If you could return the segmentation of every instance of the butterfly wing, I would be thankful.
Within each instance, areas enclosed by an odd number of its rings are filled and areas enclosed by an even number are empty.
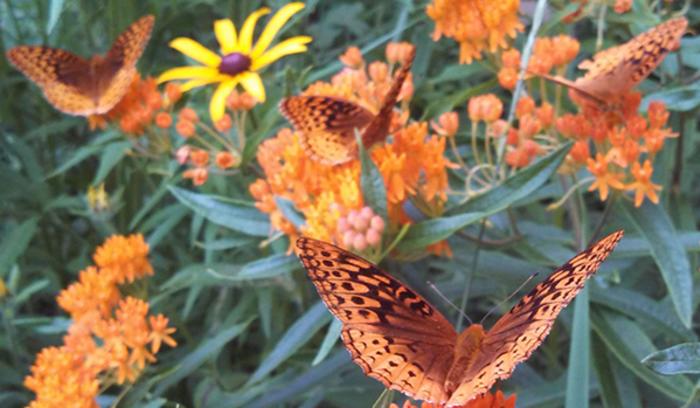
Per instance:
[[[94,79],[97,92],[97,105],[94,113],[99,114],[107,112],[120,101],[128,90],[133,78],[137,74],[136,65],[150,38],[155,19],[153,15],[146,15],[130,25],[115,41],[103,60],[99,61],[94,68]]]
[[[41,46],[19,46],[11,49],[7,52],[8,60],[26,76],[40,87],[47,100],[57,109],[65,113],[76,115],[88,115],[94,111],[95,104],[90,95],[91,82],[89,76],[90,66],[88,61],[65,50]]]
[[[633,88],[650,75],[653,70],[661,63],[669,52],[679,48],[680,40],[687,27],[687,19],[679,17],[656,26],[648,31],[637,36],[624,44],[604,50],[594,55],[593,59],[584,61],[578,67],[587,70],[586,75],[575,82],[575,89],[580,89],[601,99],[608,100],[613,99]]]
[[[356,153],[354,134],[354,129],[364,129],[374,116],[368,110],[352,102],[342,98],[327,96],[294,96],[281,100],[279,110],[300,133],[300,140],[303,148],[307,154],[315,160],[331,165],[342,164],[352,159]]]
[[[473,363],[464,375],[464,380],[452,395],[447,405],[452,406],[464,404],[473,398],[488,391],[497,380],[510,376],[516,365],[527,358],[542,342],[549,332],[560,311],[574,298],[583,287],[587,279],[595,273],[623,236],[623,231],[620,230],[602,239],[574,257],[554,272],[546,279],[538,285],[506,314],[500,318],[484,337]]]
[[[454,356],[456,334],[451,324],[422,297],[369,262],[329,243],[301,237],[296,243],[297,253],[322,299],[328,308],[343,324],[342,339],[352,358],[368,376],[375,378],[389,388],[395,389],[415,398],[440,403],[446,402],[447,398],[443,385]]]
[[[362,137],[364,146],[369,147],[376,143],[384,140],[388,135],[390,128],[393,110],[403,85],[410,72],[415,55],[415,48],[412,48],[410,53],[397,73],[390,89],[385,96],[380,110],[365,130]]]

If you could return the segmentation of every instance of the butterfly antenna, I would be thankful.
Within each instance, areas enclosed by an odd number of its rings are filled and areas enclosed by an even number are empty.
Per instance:
[[[453,307],[456,311],[458,311],[460,315],[468,321],[470,325],[474,322],[459,308],[444,295],[432,282],[428,281],[427,280],[427,284],[439,295],[441,299],[449,305]]]
[[[517,288],[508,296],[503,300],[497,304],[492,307],[483,317],[480,322],[481,325],[489,315],[494,311],[512,298],[535,277],[539,273],[533,273]]]

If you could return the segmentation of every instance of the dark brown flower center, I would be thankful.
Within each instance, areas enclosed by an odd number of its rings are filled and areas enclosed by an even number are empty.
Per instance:
[[[218,69],[221,73],[233,76],[239,74],[248,70],[251,64],[251,60],[248,56],[238,52],[234,52],[227,55],[223,57]]]

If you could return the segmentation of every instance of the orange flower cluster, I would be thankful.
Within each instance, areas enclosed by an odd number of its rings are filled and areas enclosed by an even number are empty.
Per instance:
[[[182,95],[179,86],[175,84],[168,84],[163,95],[158,89],[154,78],[148,77],[144,79],[137,75],[133,79],[129,89],[119,103],[104,115],[93,115],[88,118],[91,128],[104,128],[108,122],[118,123],[121,130],[128,135],[137,136],[143,135],[147,128],[154,123],[161,128],[169,128],[171,121],[169,111]]]
[[[638,113],[641,97],[640,93],[632,92],[621,96],[619,106],[612,110],[607,110],[581,98],[576,92],[570,92],[570,98],[580,106],[579,113],[557,116],[554,108],[549,102],[544,78],[534,78],[539,81],[540,107],[527,95],[518,101],[515,114],[518,123],[507,131],[506,163],[514,168],[524,167],[530,163],[534,157],[559,145],[559,135],[575,141],[564,170],[572,173],[585,165],[595,178],[589,191],[598,190],[602,200],[606,200],[611,190],[633,191],[635,205],[640,206],[645,197],[656,204],[661,186],[651,182],[654,158],[666,139],[675,135],[666,125],[669,114],[662,102],[651,102],[646,118]],[[556,37],[537,39],[527,69],[530,73],[547,74],[554,69],[560,75],[579,52],[579,43],[571,37],[561,35]],[[502,67],[498,75],[500,85],[507,89],[514,89],[520,62],[520,53],[516,50],[508,50],[501,54]],[[473,121],[472,111],[481,110],[492,112],[492,119],[501,115],[493,96],[487,100],[472,98],[469,111]],[[559,104],[559,88],[555,104]],[[478,117],[483,121],[490,118]]]
[[[466,404],[457,408],[515,408],[516,395],[514,394],[506,398],[501,390],[497,390],[495,394],[489,393],[488,392],[470,401]],[[420,406],[420,408],[439,408],[440,404],[435,404],[423,402]],[[419,408],[418,405],[413,405],[410,401],[405,401],[401,408]],[[390,404],[390,408],[399,408],[397,403]]]
[[[528,165],[538,156],[555,147],[558,143],[555,141],[546,142],[546,139],[542,140],[549,131],[554,123],[554,107],[545,101],[540,106],[536,106],[535,101],[528,96],[520,98],[516,106],[515,118],[517,119],[517,126],[513,126],[508,130],[506,143],[508,147],[506,152],[505,159],[506,163],[513,168],[521,168]],[[536,140],[537,136],[541,140]]]
[[[36,394],[36,399],[29,404],[31,408],[64,406],[87,407],[99,407],[95,399],[100,391],[114,384],[133,383],[144,369],[147,363],[154,363],[162,342],[174,348],[177,342],[170,336],[176,330],[168,326],[168,319],[161,314],[154,316],[148,314],[149,304],[131,296],[122,297],[118,285],[153,274],[153,270],[147,259],[148,247],[141,235],[113,236],[95,251],[94,260],[97,266],[90,266],[80,273],[78,282],[72,284],[58,295],[57,303],[70,314],[73,323],[69,329],[62,346],[45,348],[38,354],[30,375],[25,378],[24,385]]]
[[[646,118],[638,113],[641,97],[638,92],[631,92],[623,96],[623,105],[619,112],[606,112],[589,105],[583,105],[582,111],[575,115],[570,114],[564,115],[556,120],[556,129],[561,135],[576,141],[569,155],[569,164],[575,168],[585,165],[595,178],[589,191],[598,190],[601,200],[606,200],[611,189],[622,191],[634,191],[634,206],[640,206],[645,197],[654,203],[658,203],[661,186],[651,182],[654,158],[661,149],[666,139],[678,136],[666,126],[670,114],[662,102],[650,102]]]
[[[483,51],[487,50],[493,53],[499,48],[507,47],[506,37],[515,38],[518,32],[523,30],[523,24],[518,20],[519,0],[504,0],[496,2],[487,0],[435,0],[426,7],[426,13],[436,24],[433,34],[433,40],[438,41],[442,35],[452,38],[460,44],[460,63],[469,64],[475,59],[480,59]]]
[[[531,57],[528,62],[528,72],[536,74],[544,74],[548,73],[553,69],[563,71],[569,63],[575,59],[580,49],[580,44],[575,38],[565,35],[560,35],[553,37],[540,37],[536,39]],[[518,74],[521,62],[521,57],[520,52],[516,49],[510,49],[503,52],[501,56],[501,68],[498,74],[498,79],[501,86],[505,89],[513,90],[517,82]]]
[[[181,164],[189,164],[190,168],[184,171],[183,175],[184,179],[191,179],[194,185],[203,185],[208,179],[209,175],[213,170],[224,171],[239,165],[241,152],[245,143],[245,114],[253,108],[257,103],[253,97],[246,93],[239,94],[235,89],[228,98],[226,106],[232,111],[232,115],[226,114],[211,127],[201,122],[198,115],[193,109],[186,107],[180,110],[175,128],[177,132],[187,143],[182,145],[175,153],[176,160]],[[234,129],[237,136],[236,143],[231,139],[230,132]],[[195,143],[206,147],[207,150],[193,146]],[[213,167],[210,162],[210,156],[214,156]]]
[[[300,145],[298,133],[283,128],[276,136],[263,142],[257,151],[257,159],[265,174],[265,178],[257,179],[249,188],[258,209],[269,214],[274,228],[294,238],[301,232],[315,238],[343,244],[343,231],[338,227],[341,216],[347,218],[351,211],[358,211],[365,205],[360,187],[360,164],[358,159],[339,166],[329,166],[310,159]],[[445,138],[429,136],[427,123],[421,122],[406,124],[408,119],[407,103],[414,91],[410,75],[399,94],[402,110],[394,113],[392,129],[393,139],[391,143],[378,143],[370,153],[385,182],[389,213],[388,225],[390,230],[411,221],[401,207],[409,197],[428,215],[441,213],[446,198],[447,184],[447,168],[452,165],[444,156]],[[347,67],[328,82],[317,82],[308,87],[304,94],[339,96],[352,101],[374,112],[378,110],[392,82],[392,70],[396,67],[382,62],[366,64],[358,50],[351,47],[341,58]],[[280,210],[276,197],[288,199],[305,216],[306,224],[297,228]],[[387,47],[387,60],[400,61],[410,44],[396,44]]]

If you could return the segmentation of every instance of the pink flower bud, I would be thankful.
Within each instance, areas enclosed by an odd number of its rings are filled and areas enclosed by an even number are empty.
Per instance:
[[[354,225],[355,219],[357,218],[358,214],[356,210],[351,210],[347,215],[346,217],[347,221],[350,225]]]
[[[371,228],[379,233],[383,232],[385,225],[384,220],[378,215],[376,215],[371,218],[370,224]]]
[[[191,152],[191,148],[189,145],[185,145],[177,149],[176,154],[176,159],[181,165],[186,163],[188,159]]]
[[[370,222],[368,218],[363,217],[362,215],[359,215],[354,219],[353,226],[356,232],[364,232],[368,227]]]
[[[365,250],[367,247],[367,242],[363,234],[356,234],[353,241],[353,247],[358,250],[361,251]]]
[[[360,211],[360,217],[364,218],[368,220],[375,214],[371,208],[372,207],[365,206],[367,207],[363,207]]]
[[[343,237],[343,241],[344,245],[346,248],[350,248],[353,244],[355,234],[352,230],[348,230],[344,232]]]
[[[377,230],[373,229],[369,229],[366,233],[366,240],[369,245],[375,247],[379,245],[381,241],[381,235]]]
[[[337,228],[339,232],[343,233],[348,230],[349,226],[347,219],[344,217],[340,217],[338,220],[337,224]]]

